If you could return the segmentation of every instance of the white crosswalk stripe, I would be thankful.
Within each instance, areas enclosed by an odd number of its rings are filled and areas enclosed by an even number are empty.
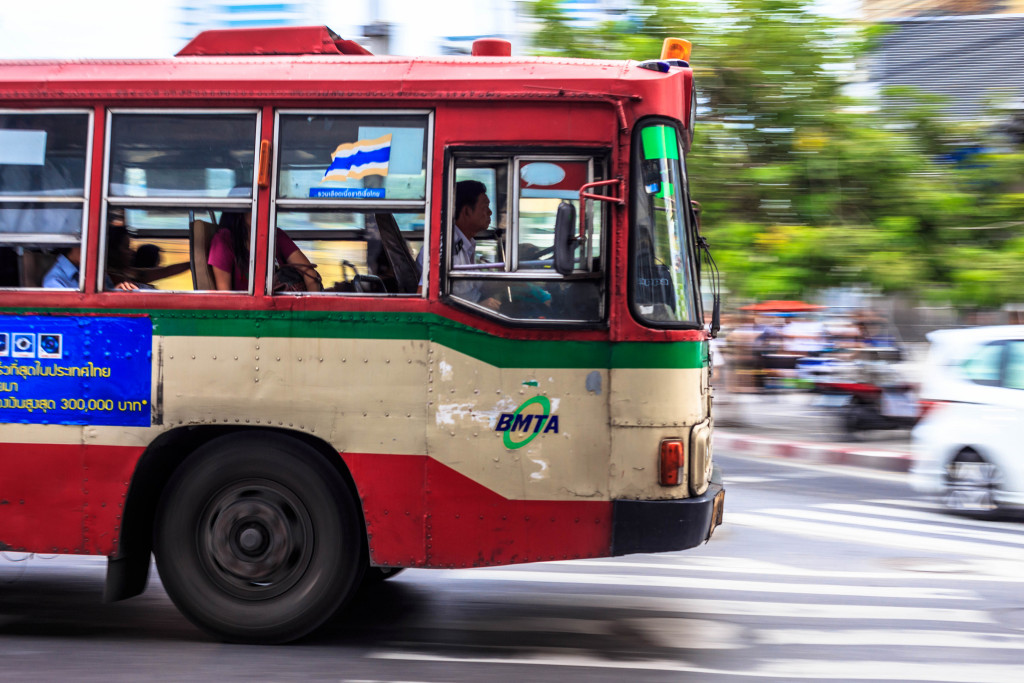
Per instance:
[[[508,611],[508,618],[494,621],[483,618],[454,618],[443,626],[455,633],[444,640],[462,642],[483,638],[486,645],[444,652],[412,644],[392,650],[376,650],[365,655],[370,659],[540,667],[563,667],[689,673],[705,681],[732,677],[771,680],[923,680],[951,683],[1018,680],[1024,668],[1013,663],[1024,648],[1024,631],[1006,626],[1002,613],[982,597],[987,583],[1024,583],[1024,526],[955,518],[928,507],[887,500],[854,504],[833,502],[799,508],[774,507],[726,514],[725,525],[795,537],[921,552],[901,565],[875,566],[865,570],[797,565],[773,557],[735,559],[734,554],[715,556],[714,542],[701,551],[547,563],[515,567],[449,571],[430,586],[443,590],[450,579],[453,590],[486,595],[490,611]],[[496,646],[479,633],[553,634],[565,647]],[[716,649],[734,650],[740,666],[728,667],[696,653]],[[622,659],[601,651],[606,647],[632,647],[634,653],[651,655]],[[977,653],[958,662],[949,662],[949,651]],[[439,625],[421,622],[414,627],[427,632]],[[489,581],[499,587],[480,590]],[[865,658],[865,647],[877,654]],[[634,640],[622,643],[623,632]]]

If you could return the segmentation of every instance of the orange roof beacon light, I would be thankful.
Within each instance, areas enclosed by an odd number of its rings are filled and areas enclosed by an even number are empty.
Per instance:
[[[663,60],[669,60],[674,59],[688,62],[691,54],[692,44],[688,41],[684,39],[670,37],[664,40],[660,58]]]

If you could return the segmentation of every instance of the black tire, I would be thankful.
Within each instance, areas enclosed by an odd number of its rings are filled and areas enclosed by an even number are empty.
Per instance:
[[[363,581],[367,585],[379,583],[392,578],[404,570],[404,568],[394,568],[369,566],[366,570]]]
[[[964,449],[946,467],[946,488],[943,494],[943,505],[950,511],[969,516],[983,518],[996,516],[1000,511],[995,496],[1001,481],[1001,475],[997,467],[988,462],[977,452],[972,449]]]
[[[853,438],[858,440],[862,437],[862,432],[867,429],[869,416],[867,407],[859,402],[852,402],[844,407],[842,414],[842,425],[844,433]]]
[[[353,595],[360,584],[366,563],[361,523],[352,492],[339,475],[312,447],[277,433],[247,432],[221,437],[203,446],[187,459],[171,479],[162,496],[156,520],[154,550],[161,579],[172,601],[189,620],[211,635],[230,641],[252,643],[283,643],[306,635],[326,621]]]

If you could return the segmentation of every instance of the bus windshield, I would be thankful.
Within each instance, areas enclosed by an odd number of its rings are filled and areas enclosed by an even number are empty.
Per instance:
[[[693,265],[686,181],[677,129],[661,122],[641,127],[634,149],[634,169],[633,202],[634,212],[631,296],[633,309],[641,320],[659,325],[699,324],[696,292],[697,286]]]

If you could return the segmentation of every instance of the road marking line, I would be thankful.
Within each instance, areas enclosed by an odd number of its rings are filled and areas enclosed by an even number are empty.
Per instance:
[[[873,586],[770,582],[704,578],[689,576],[672,577],[668,576],[605,574],[591,574],[576,572],[549,572],[530,570],[491,569],[472,570],[449,570],[446,575],[454,580],[504,581],[585,585],[610,585],[622,587],[661,587],[686,589],[696,592],[711,590],[742,591],[746,592],[888,598],[893,599],[942,599],[961,600],[974,599],[975,595],[971,592],[955,589],[901,586]]]
[[[886,680],[928,681],[934,683],[1006,683],[1020,678],[1021,670],[1020,665],[1007,665],[972,663],[886,661],[836,660],[780,659],[765,662],[752,671],[735,673],[722,671],[722,675],[770,677],[785,679],[836,680]]]
[[[487,664],[529,666],[553,666],[610,669],[666,671],[694,673],[730,677],[776,678],[786,680],[925,680],[937,683],[1004,683],[1018,678],[1021,670],[1018,665],[966,664],[890,661],[786,659],[768,660],[749,670],[731,670],[692,665],[682,661],[659,660],[623,661],[600,658],[591,654],[568,650],[563,654],[526,654],[520,657],[498,656],[449,656],[424,653],[376,651],[365,654],[369,659],[474,664]]]
[[[934,512],[928,512],[916,510],[894,510],[859,504],[828,503],[814,506],[822,508],[846,512],[884,516],[896,516],[903,519],[915,519],[925,521],[934,522],[941,525],[945,528],[953,528],[966,530],[975,529],[982,529],[991,532],[995,530],[1002,530],[1021,537],[1024,543],[1024,525],[1018,522],[1004,522],[984,520],[975,520],[943,512],[941,508],[936,506]]]
[[[651,612],[668,612],[705,617],[709,615],[730,616],[754,616],[803,619],[886,621],[909,621],[993,624],[992,615],[983,610],[882,605],[821,604],[778,602],[752,602],[741,600],[728,600],[668,598],[651,598],[640,596],[611,596],[603,594],[546,594],[530,596],[529,604],[553,607],[578,607],[582,605],[609,610],[641,610]],[[517,604],[523,602],[518,597],[511,600]]]
[[[919,537],[912,534],[894,533],[867,528],[847,527],[838,529],[833,525],[775,516],[765,514],[733,513],[727,517],[729,524],[813,538],[823,538],[845,543],[854,542],[871,545],[912,550],[1001,559],[1024,562],[1024,549],[1001,546],[988,546],[981,544],[931,537]]]
[[[1024,635],[1015,635],[953,631],[888,629],[809,630],[803,629],[770,629],[756,632],[757,643],[769,645],[887,646],[910,647],[925,647],[1024,650]]]
[[[600,658],[590,654],[526,654],[517,657],[499,656],[486,657],[437,655],[433,654],[409,652],[379,652],[369,652],[365,657],[373,659],[478,664],[529,665],[616,669],[666,671],[681,672],[694,670],[693,665],[669,660],[629,660],[625,661]]]
[[[912,580],[936,580],[936,574],[950,574],[942,571],[913,571],[904,569],[899,571],[880,572],[829,570],[819,570],[743,558],[722,558],[718,563],[702,563],[692,558],[683,558],[677,563],[659,563],[604,560],[572,560],[549,562],[539,565],[587,566],[626,569],[662,570],[680,572],[705,572],[721,574],[760,575],[830,579],[907,581]],[[1008,562],[997,566],[990,564],[958,567],[956,581],[1024,583],[1018,564]],[[997,569],[992,575],[980,575],[966,572],[987,571]]]
[[[979,541],[985,540],[1024,546],[1024,536],[1015,537],[1004,533],[942,526],[937,524],[927,524],[880,517],[869,517],[862,514],[843,514],[839,512],[827,512],[774,508],[761,511],[767,514],[804,519],[811,518],[815,521],[824,521],[865,527],[889,529],[902,531],[959,537],[966,537]]]

